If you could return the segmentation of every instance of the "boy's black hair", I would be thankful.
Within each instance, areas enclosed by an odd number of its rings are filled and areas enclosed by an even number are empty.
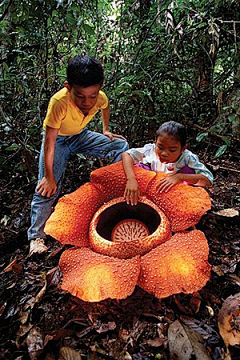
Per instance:
[[[75,56],[69,60],[67,71],[67,80],[70,86],[74,85],[78,85],[84,87],[92,86],[97,84],[102,85],[104,80],[104,71],[102,66],[100,62],[96,59],[87,55],[83,56]]]
[[[182,147],[184,147],[186,145],[187,139],[187,132],[185,126],[177,122],[173,121],[168,121],[170,122],[166,122],[161,125],[156,132],[156,138],[157,140],[158,136],[163,134],[164,133],[168,135],[173,136],[178,141],[180,141]]]

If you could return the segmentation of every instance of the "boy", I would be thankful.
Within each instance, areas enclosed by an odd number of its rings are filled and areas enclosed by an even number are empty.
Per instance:
[[[31,226],[28,231],[28,240],[34,240],[38,243],[44,244],[44,240],[46,236],[43,230],[46,222],[52,211],[52,207],[59,194],[67,162],[71,153],[81,153],[103,158],[112,157],[114,162],[121,160],[121,154],[128,149],[128,144],[123,136],[114,134],[109,131],[108,127],[110,115],[110,108],[108,98],[101,89],[104,78],[104,74],[102,66],[95,58],[88,56],[76,56],[69,61],[67,69],[67,80],[64,84],[64,88],[59,91],[51,98],[43,125],[44,130],[39,162],[38,184],[31,205]],[[103,135],[98,133],[87,130],[86,126],[89,122],[100,109],[102,111]],[[30,242],[30,251],[34,245],[34,241]]]

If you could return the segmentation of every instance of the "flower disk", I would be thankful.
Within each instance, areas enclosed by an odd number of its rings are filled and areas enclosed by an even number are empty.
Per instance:
[[[127,220],[123,220],[115,226],[113,230],[111,235],[112,241],[117,242],[126,242],[134,240],[140,240],[146,237],[150,234],[148,229],[146,225],[140,221],[135,219],[125,219]]]
[[[146,198],[142,197],[137,206],[127,205],[123,197],[114,199],[102,206],[95,214],[91,222],[90,227],[89,236],[90,244],[93,250],[99,253],[124,259],[132,258],[137,255],[141,255],[145,254],[152,249],[166,241],[168,241],[171,236],[170,224],[164,213],[154,204]],[[159,222],[154,231],[148,235],[144,237],[139,236],[138,238],[128,239],[129,233],[126,233],[126,237],[125,241],[117,242],[102,236],[98,231],[98,229],[100,222],[107,210],[113,209],[113,213],[117,217],[132,211],[133,213],[136,209],[136,212],[144,214],[144,206],[152,210],[149,221],[150,223],[154,222],[154,214],[159,218]],[[101,227],[104,229],[109,226],[114,219],[112,219],[110,213],[105,216],[105,220]],[[142,205],[142,211],[137,208]],[[115,223],[121,225],[121,221],[119,222]],[[147,218],[147,215],[143,216]],[[114,235],[114,228],[113,233]]]
[[[67,250],[62,254],[59,264],[63,277],[61,288],[67,291],[85,301],[92,302],[97,302],[108,298],[123,299],[130,295],[133,292],[137,282],[140,270],[140,260],[138,256],[128,260],[122,260],[98,254],[87,248],[76,248]]]
[[[207,240],[202,232],[198,230],[194,230],[190,232],[184,232],[175,234],[169,241],[159,246],[141,258],[141,271],[138,284],[146,291],[153,294],[158,298],[162,298],[182,292],[187,293],[192,293],[202,288],[210,278],[211,267],[207,260],[209,251]]]

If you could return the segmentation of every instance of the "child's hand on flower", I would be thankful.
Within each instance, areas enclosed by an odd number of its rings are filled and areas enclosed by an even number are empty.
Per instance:
[[[124,197],[126,200],[127,204],[136,205],[140,196],[140,191],[138,183],[136,179],[137,178],[131,178],[127,180],[127,182],[126,187],[124,193]]]
[[[172,174],[170,175],[169,175],[163,179],[161,179],[159,183],[156,187],[156,189],[160,192],[168,192],[172,187],[180,182],[181,182],[181,174]]]

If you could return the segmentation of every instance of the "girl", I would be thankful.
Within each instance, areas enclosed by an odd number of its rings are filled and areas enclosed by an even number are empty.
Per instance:
[[[157,172],[163,172],[169,174],[169,176],[161,180],[156,188],[161,192],[167,192],[176,184],[182,182],[207,187],[211,185],[213,181],[213,175],[199,160],[197,156],[190,151],[186,149],[186,144],[187,136],[185,127],[181,124],[173,121],[169,121],[162,124],[156,132],[156,140],[154,144],[147,144],[141,148],[134,148],[127,151],[122,154],[123,165],[127,180],[124,196],[128,204],[135,205],[137,204],[140,194],[139,187],[134,173],[133,166],[136,165]]]

